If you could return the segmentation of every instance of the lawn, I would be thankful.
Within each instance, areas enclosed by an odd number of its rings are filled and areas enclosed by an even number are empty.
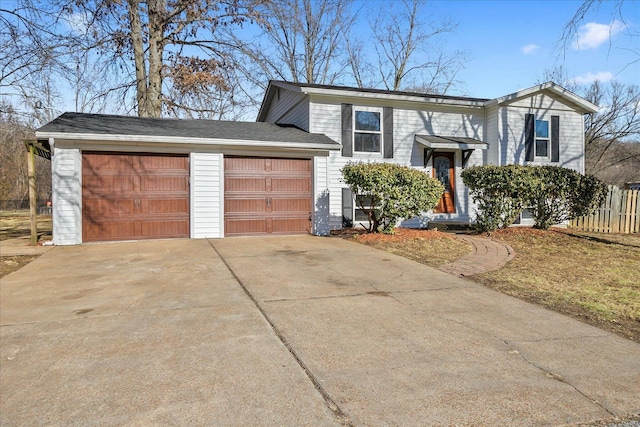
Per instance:
[[[0,212],[0,241],[15,238],[22,237],[30,235],[30,219],[28,210],[21,210],[19,211],[6,211]],[[52,219],[51,215],[37,215],[37,226],[39,239],[50,240],[52,231]]]
[[[30,222],[29,211],[5,211],[0,213],[0,242],[9,239],[24,237],[30,235]],[[20,255],[18,256],[0,256],[0,278],[14,271],[18,270],[38,257],[38,255]],[[52,228],[52,221],[50,215],[37,215],[37,222],[38,236],[40,241],[45,240],[51,240]],[[0,255],[3,255],[1,247],[2,243],[0,243]]]
[[[496,271],[470,276],[469,279],[499,291],[555,310],[640,343],[640,235],[617,235],[571,232],[559,229],[545,231],[526,228],[511,228],[494,233],[493,237],[510,245],[516,252],[515,258],[501,269]],[[435,231],[399,229],[395,236],[374,235],[355,236],[356,241],[366,244],[436,267],[468,253],[471,249],[451,235]]]

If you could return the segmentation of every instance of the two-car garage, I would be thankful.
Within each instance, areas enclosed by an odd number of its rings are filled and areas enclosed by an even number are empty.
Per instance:
[[[82,152],[82,234],[84,242],[189,237],[189,159],[188,155],[100,152]],[[252,157],[224,157],[224,227],[226,236],[311,233],[312,191],[311,160],[301,159]]]
[[[340,145],[323,135],[310,134],[299,129],[267,123],[227,122],[200,120],[176,120],[66,113],[37,131],[38,138],[46,137],[53,149],[54,244],[163,238],[216,237],[277,234],[328,234],[328,207],[318,210],[318,197],[328,191],[327,162],[329,151],[339,149]]]

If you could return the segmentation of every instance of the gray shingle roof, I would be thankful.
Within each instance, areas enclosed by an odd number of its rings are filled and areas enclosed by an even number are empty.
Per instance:
[[[38,137],[55,133],[112,135],[128,135],[156,137],[170,137],[212,139],[240,140],[282,143],[318,144],[325,145],[329,148],[340,147],[338,143],[323,134],[312,134],[295,127],[261,122],[249,122],[181,119],[149,118],[109,115],[77,113],[67,112],[37,130]]]

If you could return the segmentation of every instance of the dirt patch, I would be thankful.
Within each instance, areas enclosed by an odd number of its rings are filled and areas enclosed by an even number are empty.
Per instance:
[[[20,269],[34,260],[40,256],[38,255],[25,255],[21,256],[4,256],[0,257],[0,278]]]

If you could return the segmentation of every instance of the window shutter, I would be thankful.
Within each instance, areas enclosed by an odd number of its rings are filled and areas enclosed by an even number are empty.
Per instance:
[[[559,162],[559,120],[559,116],[551,116],[551,162]]]
[[[353,157],[353,141],[352,108],[352,104],[342,104],[341,120],[342,126],[342,133],[341,137],[342,145],[342,156],[347,157]]]
[[[534,159],[535,130],[535,122],[533,114],[525,114],[525,161],[533,161]]]
[[[353,194],[350,188],[342,188],[342,227],[353,227]]]
[[[383,112],[383,158],[393,158],[394,145],[393,142],[393,107],[384,107]]]

